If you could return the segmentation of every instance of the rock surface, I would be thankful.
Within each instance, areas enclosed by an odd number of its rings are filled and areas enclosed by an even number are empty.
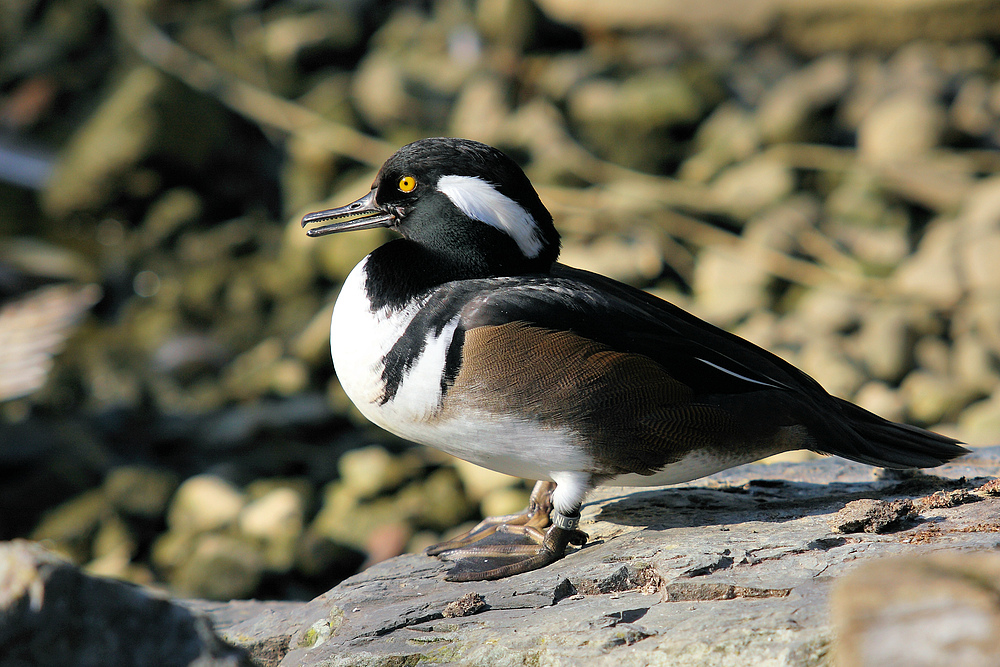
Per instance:
[[[129,584],[83,574],[78,568],[31,542],[17,540],[0,545],[0,665],[65,667],[107,665],[126,667],[142,665],[216,667],[248,667],[252,665],[245,651],[226,644],[215,635],[205,616]]]
[[[188,602],[190,607],[208,614],[224,639],[247,648],[261,665],[407,665],[421,662],[476,665],[566,664],[661,665],[831,664],[833,654],[851,656],[851,664],[873,664],[885,651],[870,627],[886,627],[898,644],[937,619],[938,610],[949,618],[936,632],[919,636],[929,655],[945,655],[951,642],[970,635],[970,627],[993,627],[1000,616],[1000,606],[986,592],[997,586],[995,549],[1000,543],[1000,485],[991,479],[1000,471],[1000,447],[979,450],[930,474],[890,474],[835,458],[799,463],[754,464],[676,487],[646,490],[603,489],[585,507],[582,528],[590,534],[590,544],[545,569],[494,582],[450,583],[442,580],[447,564],[422,555],[407,555],[375,565],[308,603]],[[965,652],[973,658],[988,656],[989,636],[975,631],[977,642]],[[942,584],[923,588],[920,577],[928,573],[933,579],[956,582],[954,590]],[[899,604],[877,604],[882,589]],[[833,622],[852,631],[835,635]],[[946,562],[935,570],[925,564]],[[851,591],[867,591],[863,600]]]

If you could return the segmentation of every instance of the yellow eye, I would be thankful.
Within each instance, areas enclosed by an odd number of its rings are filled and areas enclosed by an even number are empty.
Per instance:
[[[407,193],[412,191],[416,186],[416,180],[411,176],[404,176],[399,180],[398,185],[398,189],[403,192]]]

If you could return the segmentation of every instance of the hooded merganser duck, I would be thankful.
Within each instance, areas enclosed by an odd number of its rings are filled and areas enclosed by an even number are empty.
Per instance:
[[[345,206],[308,214],[301,224],[328,223],[308,230],[310,236],[387,226],[402,236],[375,249],[354,268],[341,289],[332,318],[331,343],[335,371],[348,396],[368,419],[392,433],[496,471],[537,481],[528,508],[520,514],[487,519],[464,535],[426,551],[457,563],[447,576],[454,581],[494,579],[540,568],[564,556],[568,544],[584,545],[588,537],[578,529],[581,504],[595,485],[645,486],[680,483],[784,451],[806,449],[888,468],[935,467],[967,452],[956,440],[908,425],[890,422],[830,394],[808,375],[774,355],[645,292],[603,276],[556,263],[561,242],[550,215],[518,164],[496,148],[465,139],[431,138],[408,144],[384,162],[368,194]]]

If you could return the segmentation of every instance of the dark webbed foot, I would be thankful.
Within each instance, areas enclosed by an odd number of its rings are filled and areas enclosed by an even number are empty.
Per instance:
[[[425,550],[426,555],[436,556],[468,546],[491,536],[502,526],[519,527],[536,532],[540,541],[544,531],[550,524],[550,515],[552,508],[552,494],[556,486],[553,482],[538,481],[534,487],[531,494],[528,507],[520,513],[497,517],[490,517],[485,519],[469,531],[453,539],[431,546]]]
[[[474,581],[498,579],[542,568],[562,558],[569,544],[584,545],[589,537],[579,530],[567,530],[552,525],[543,536],[534,531],[513,531],[519,526],[503,526],[489,536],[470,546],[444,552],[440,555],[443,560],[455,561],[455,565],[444,577],[450,581]]]
[[[552,499],[555,484],[551,482],[538,482],[533,490],[528,508],[523,513],[486,519],[468,532],[454,539],[428,548],[425,553],[457,563],[446,575],[446,579],[452,581],[472,581],[497,579],[541,568],[563,557],[568,544],[584,545],[588,538],[586,534],[576,529],[575,519],[561,521],[563,527],[551,525]]]

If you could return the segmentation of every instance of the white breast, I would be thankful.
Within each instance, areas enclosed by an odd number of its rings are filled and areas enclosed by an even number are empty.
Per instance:
[[[575,433],[538,424],[510,415],[491,413],[471,406],[461,414],[441,417],[441,382],[448,350],[458,324],[458,317],[446,324],[439,335],[429,339],[419,357],[413,362],[392,399],[382,404],[385,386],[382,376],[385,356],[430,297],[408,304],[405,308],[372,310],[366,292],[365,259],[353,269],[344,284],[335,306],[331,326],[331,349],[337,376],[349,398],[370,421],[401,437],[436,448],[476,464],[511,475],[532,479],[550,479],[552,474],[562,471],[590,469],[591,462]]]
[[[385,389],[382,377],[384,357],[403,333],[424,302],[415,302],[402,309],[396,310],[385,308],[373,312],[365,291],[367,256],[351,272],[345,281],[334,308],[331,324],[331,348],[334,366],[339,380],[346,393],[365,416],[381,426],[380,411],[376,409]],[[440,391],[430,396],[426,390],[434,387],[424,387],[422,405],[410,406],[417,413],[425,413],[440,400]]]

